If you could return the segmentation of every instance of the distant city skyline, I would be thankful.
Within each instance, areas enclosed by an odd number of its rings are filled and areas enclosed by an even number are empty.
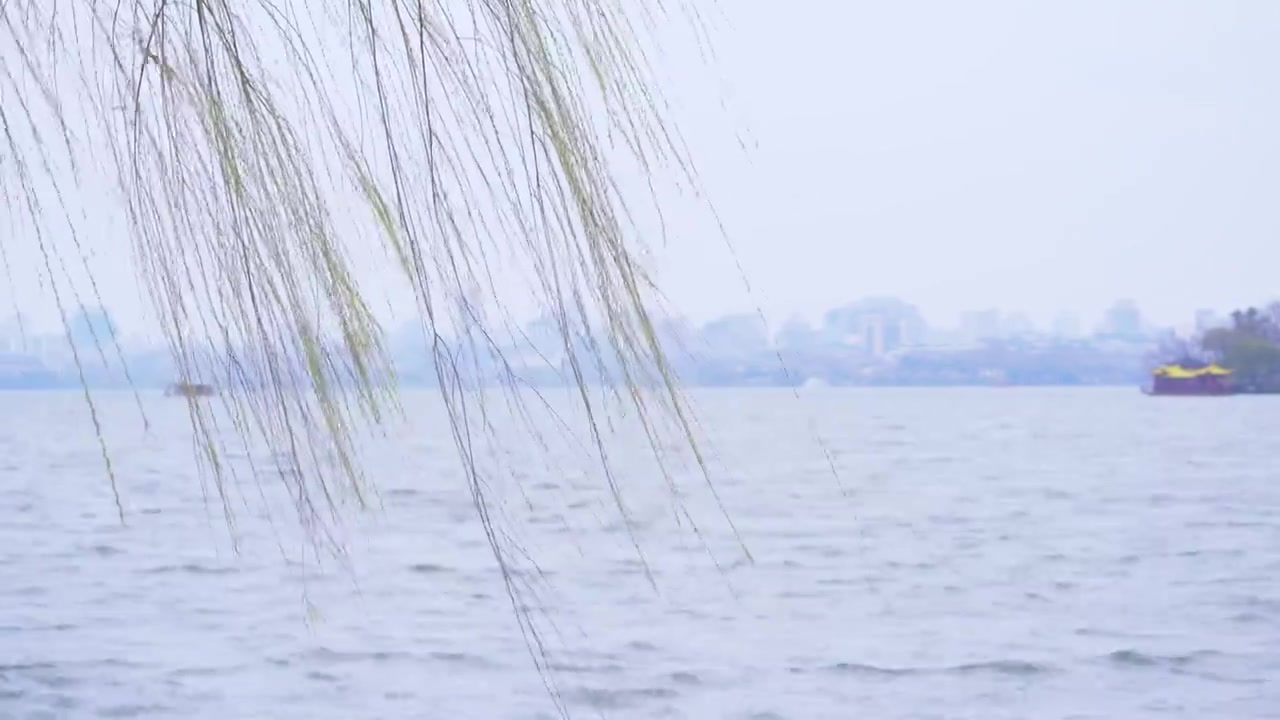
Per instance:
[[[1072,313],[1059,313],[1048,326],[1037,326],[1023,313],[990,308],[963,313],[957,325],[932,325],[909,299],[870,295],[829,308],[814,323],[795,316],[780,324],[766,323],[757,312],[732,313],[702,323],[681,316],[656,316],[655,331],[668,348],[670,365],[691,385],[732,386],[776,386],[819,382],[837,385],[1125,384],[1140,379],[1144,362],[1173,348],[1193,346],[1206,331],[1234,323],[1232,309],[1202,309],[1172,328],[1147,319],[1138,303],[1127,299],[1116,300],[1096,323],[1086,323]],[[72,388],[83,380],[96,388],[160,387],[193,373],[201,382],[252,382],[251,377],[225,375],[229,367],[257,367],[253,348],[193,348],[198,364],[179,367],[163,344],[126,336],[108,309],[90,307],[73,313],[66,332],[39,332],[11,318],[0,323],[0,388]],[[576,339],[568,349],[555,324],[544,317],[489,337],[498,347],[452,342],[476,383],[495,382],[514,373],[523,383],[563,386],[573,374],[570,354],[581,360],[597,352]],[[401,380],[409,385],[430,385],[437,381],[432,352],[411,324],[388,328],[388,349]],[[608,381],[614,360],[606,355],[592,361],[587,381]],[[271,352],[287,365],[305,362],[299,348],[281,346]],[[332,359],[340,365],[345,354],[336,338],[325,342]],[[1268,317],[1280,316],[1276,305],[1258,309]],[[335,364],[333,381],[347,376]]]
[[[747,309],[703,320],[678,313],[654,316],[662,327],[678,325],[712,343],[721,342],[729,345],[770,347],[821,342],[845,343],[854,335],[860,343],[882,348],[928,345],[942,338],[963,342],[1023,336],[1041,336],[1068,339],[1104,335],[1138,338],[1169,331],[1185,334],[1211,327],[1224,321],[1232,308],[1200,308],[1175,322],[1162,322],[1147,316],[1141,304],[1129,298],[1117,299],[1095,319],[1064,310],[1056,313],[1046,322],[1036,322],[1021,311],[990,307],[960,312],[956,323],[933,323],[911,299],[886,294],[849,299],[810,318],[795,312],[780,320]],[[24,352],[23,346],[59,348],[69,336],[80,346],[91,346],[97,340],[140,348],[158,348],[164,341],[160,334],[122,325],[111,308],[91,306],[77,309],[70,314],[68,327],[33,325],[29,318],[0,315],[0,352]],[[557,332],[544,317],[536,316],[525,321],[516,331],[536,346],[553,346],[559,343]],[[403,320],[383,328],[395,348],[413,348],[417,339],[417,320]],[[815,340],[805,340],[805,333],[812,334]],[[836,327],[840,337],[831,336]]]
[[[706,316],[681,311],[680,307],[668,302],[663,307],[670,316],[683,318],[699,326],[735,315],[746,314],[757,316],[763,310],[768,327],[776,333],[788,323],[798,319],[812,325],[820,325],[828,312],[868,298],[880,297],[900,299],[916,307],[925,323],[930,327],[963,329],[974,324],[997,322],[1003,327],[1022,326],[1041,334],[1067,336],[1092,334],[1105,326],[1116,303],[1131,302],[1135,304],[1143,323],[1157,327],[1190,329],[1215,314],[1220,316],[1233,308],[1264,305],[1277,298],[1265,295],[1236,305],[1215,305],[1205,302],[1189,302],[1185,313],[1169,315],[1151,312],[1140,298],[1128,297],[1115,298],[1093,311],[1084,311],[1073,308],[1059,308],[1043,313],[1031,313],[1016,304],[953,309],[943,313],[930,313],[928,308],[905,295],[883,294],[864,294],[806,312],[786,310],[771,313],[764,307],[739,306],[724,313]],[[130,318],[109,304],[105,304],[120,340],[164,341],[158,325],[139,317]],[[65,331],[56,313],[31,313],[22,308],[22,330],[33,335],[61,334]],[[388,334],[418,322],[406,314],[385,312],[379,315],[384,329]],[[18,314],[13,307],[0,306],[0,334],[7,336],[18,330]],[[521,324],[539,320],[540,313],[531,311],[516,317]],[[69,306],[67,313],[72,322],[83,308]],[[89,303],[83,309],[92,310],[99,306]]]

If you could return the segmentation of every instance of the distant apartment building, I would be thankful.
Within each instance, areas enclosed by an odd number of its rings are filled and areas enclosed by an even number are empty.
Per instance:
[[[1137,305],[1133,300],[1119,300],[1107,310],[1101,330],[1104,334],[1122,338],[1131,339],[1141,337],[1144,331],[1144,325],[1141,313]]]
[[[740,314],[720,318],[707,323],[700,330],[701,340],[710,352],[727,352],[731,353],[756,352],[768,348],[771,344],[763,321],[757,314]]]
[[[840,346],[861,348],[868,355],[880,357],[905,347],[914,345],[922,340],[926,327],[918,308],[899,299],[886,297],[871,297],[829,312],[825,315],[823,332],[826,336],[837,339]]]
[[[13,355],[20,355],[34,358],[48,365],[60,365],[70,354],[70,350],[66,336],[46,334],[27,335],[14,331],[0,334],[0,354]]]
[[[887,343],[887,323],[885,317],[878,315],[869,315],[863,318],[863,346],[868,353],[874,357],[881,357],[888,352]]]
[[[855,328],[844,336],[840,344],[845,348],[856,349],[872,357],[879,358],[911,345],[916,339],[908,323],[901,318],[889,317],[879,314],[869,313],[859,317]]]

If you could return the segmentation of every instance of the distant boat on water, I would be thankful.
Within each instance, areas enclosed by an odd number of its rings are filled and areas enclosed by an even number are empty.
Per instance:
[[[1150,382],[1143,390],[1145,394],[1159,396],[1221,396],[1232,395],[1236,393],[1232,383],[1232,371],[1214,363],[1201,367],[1189,367],[1179,364],[1163,365],[1152,371]]]
[[[206,397],[216,396],[216,392],[213,386],[206,384],[182,382],[178,382],[169,385],[165,391],[165,395],[169,397],[185,397],[189,398]]]

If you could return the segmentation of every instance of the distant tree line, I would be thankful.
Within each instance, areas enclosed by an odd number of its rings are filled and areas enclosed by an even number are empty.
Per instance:
[[[1231,326],[1207,330],[1199,342],[1203,350],[1224,366],[1232,370],[1237,391],[1249,393],[1280,393],[1280,301],[1261,309],[1254,307],[1234,311],[1231,315]]]
[[[1280,393],[1280,301],[1262,308],[1250,307],[1231,312],[1229,325],[1204,330],[1198,337],[1182,338],[1172,335],[1161,340],[1148,364],[1174,363],[1190,368],[1202,367],[1215,362],[1233,371],[1232,381],[1236,391],[1244,393]]]

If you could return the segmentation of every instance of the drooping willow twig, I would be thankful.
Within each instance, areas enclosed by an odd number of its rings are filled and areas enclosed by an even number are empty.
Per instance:
[[[502,278],[524,277],[554,326],[605,483],[625,518],[626,507],[600,426],[611,401],[631,407],[655,453],[661,446],[659,417],[667,419],[707,475],[690,410],[664,354],[651,310],[655,297],[619,175],[622,166],[642,177],[697,182],[646,63],[645,30],[669,12],[658,5],[591,0],[0,0],[0,179],[9,211],[22,215],[63,319],[97,292],[95,284],[71,281],[70,267],[90,265],[73,217],[76,194],[102,192],[85,179],[87,165],[109,166],[133,241],[133,253],[180,376],[222,382],[225,416],[202,403],[188,404],[205,463],[228,514],[226,416],[243,444],[268,443],[302,520],[319,538],[344,501],[367,502],[369,490],[354,445],[355,429],[382,422],[397,406],[394,371],[372,304],[370,286],[394,271],[409,287],[478,514],[513,594],[506,552],[493,524],[476,457],[475,429],[484,427],[483,395],[471,391],[486,372],[515,393],[516,377],[504,358],[501,331],[510,324]],[[589,386],[600,379],[612,395],[599,399]]]

